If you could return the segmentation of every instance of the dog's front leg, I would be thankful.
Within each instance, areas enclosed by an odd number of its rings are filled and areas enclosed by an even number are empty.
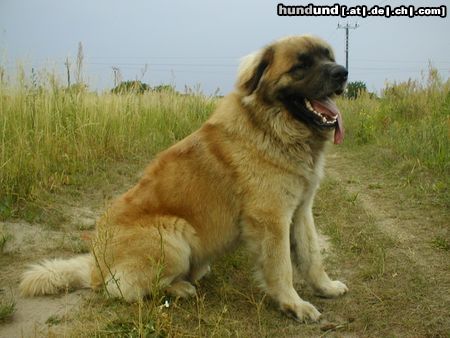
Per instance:
[[[256,278],[263,290],[277,302],[280,306],[281,310],[291,317],[299,321],[311,320],[316,321],[320,317],[320,313],[313,305],[301,299],[293,287],[292,266],[290,256],[290,249],[289,236],[290,220],[279,217],[274,217],[274,214],[269,212],[262,212],[254,216],[250,216],[246,218],[243,234],[244,239],[250,251],[254,256],[256,264]]]
[[[337,297],[349,291],[346,285],[339,281],[332,281],[325,271],[323,266],[318,237],[313,218],[312,209],[312,202],[313,198],[309,199],[303,205],[299,206],[294,214],[290,235],[292,260],[293,264],[299,271],[305,279],[318,294],[325,297]]]

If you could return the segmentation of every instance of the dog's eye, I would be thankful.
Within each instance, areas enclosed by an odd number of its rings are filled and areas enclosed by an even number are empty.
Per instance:
[[[325,54],[326,58],[334,62],[335,60],[333,54],[329,49],[325,49]]]
[[[304,63],[297,64],[293,66],[290,70],[291,73],[296,73],[296,72],[308,70],[312,65],[312,63],[308,62],[302,62]]]
[[[304,64],[299,64],[294,66],[290,69],[291,74],[292,73],[295,73],[299,71],[302,71],[307,69]]]
[[[311,56],[307,54],[300,54],[298,57],[298,63],[291,68],[291,72],[293,72],[304,71],[312,67],[313,63],[313,60]]]

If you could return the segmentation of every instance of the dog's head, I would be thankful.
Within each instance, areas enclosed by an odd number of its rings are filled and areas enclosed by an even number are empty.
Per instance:
[[[261,103],[271,106],[282,106],[296,119],[316,130],[335,129],[334,143],[340,143],[343,138],[343,126],[341,114],[333,100],[334,96],[343,93],[346,84],[348,72],[343,66],[336,64],[332,48],[324,41],[314,36],[291,36],[279,40],[263,49],[244,58],[240,65],[237,84],[238,91],[244,96],[252,96]]]

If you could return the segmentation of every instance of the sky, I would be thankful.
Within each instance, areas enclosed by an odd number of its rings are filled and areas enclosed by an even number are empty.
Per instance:
[[[226,0],[164,0],[0,0],[0,64],[12,78],[21,64],[29,75],[31,68],[53,70],[58,73],[62,84],[67,82],[64,63],[68,57],[74,74],[78,45],[82,42],[84,58],[83,77],[92,90],[105,90],[114,87],[113,67],[118,67],[123,80],[139,80],[153,86],[170,83],[182,92],[187,87],[208,94],[216,92],[223,95],[232,91],[240,58],[285,35],[314,34],[328,41],[334,49],[338,63],[345,65],[345,30],[336,28],[338,24],[359,24],[358,28],[349,30],[349,81],[364,81],[369,90],[379,92],[385,84],[413,79],[424,79],[430,61],[445,80],[450,77],[450,17],[396,17],[370,16],[366,18],[351,16],[344,18],[337,16],[277,16],[277,4],[307,6],[310,1]],[[347,1],[339,3],[333,0],[311,2],[317,6],[340,4],[348,6],[365,5],[369,8],[389,5],[393,8],[398,6],[435,7],[446,5],[447,0],[401,0]]]

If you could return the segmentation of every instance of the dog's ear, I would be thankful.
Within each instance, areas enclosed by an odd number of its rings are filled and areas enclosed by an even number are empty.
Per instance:
[[[239,66],[237,83],[236,84],[237,89],[248,95],[254,92],[257,88],[265,72],[272,62],[274,53],[273,47],[268,47],[260,51],[248,55],[242,59]]]

